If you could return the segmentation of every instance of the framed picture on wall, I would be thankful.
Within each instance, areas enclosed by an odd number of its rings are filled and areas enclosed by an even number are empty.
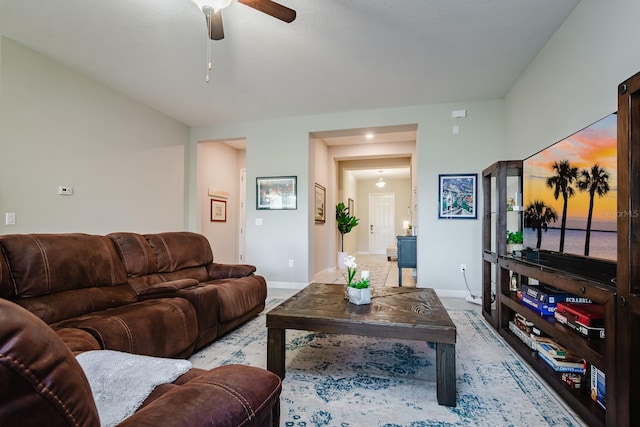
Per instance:
[[[477,174],[441,174],[439,177],[439,207],[438,218],[443,219],[477,219]]]
[[[211,222],[226,222],[226,201],[222,200],[211,199]]]
[[[348,209],[349,215],[354,216],[355,216],[355,213],[354,200],[350,198],[348,198]]]
[[[260,177],[256,178],[256,209],[261,210],[293,210],[297,209],[297,177],[293,176],[283,176],[281,177]]]
[[[315,223],[325,223],[326,203],[326,188],[317,183],[316,182],[315,187],[315,210],[314,208],[315,216]]]

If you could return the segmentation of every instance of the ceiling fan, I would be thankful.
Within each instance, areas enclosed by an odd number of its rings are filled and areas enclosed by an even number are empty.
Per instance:
[[[198,5],[205,15],[210,40],[220,40],[224,38],[224,35],[221,10],[229,6],[232,0],[191,0]],[[271,0],[238,0],[238,2],[290,24],[296,17],[296,11]]]

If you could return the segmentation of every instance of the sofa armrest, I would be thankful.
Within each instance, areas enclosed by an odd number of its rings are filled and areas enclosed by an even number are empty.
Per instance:
[[[98,341],[88,332],[78,328],[63,328],[55,331],[57,334],[71,351],[75,355],[79,354],[86,351],[95,350],[100,350],[101,347]]]
[[[198,284],[198,280],[194,279],[187,278],[185,279],[181,279],[165,282],[158,283],[147,287],[139,291],[138,294],[140,296],[147,296],[163,294],[168,294],[177,292],[178,290],[194,286]]]
[[[250,276],[256,271],[256,267],[252,265],[242,264],[222,264],[212,263],[207,266],[208,273],[211,280],[225,279],[230,278],[236,278]]]
[[[122,427],[155,427],[161,425],[165,427],[179,427],[242,426],[251,427],[264,426],[279,427],[281,382],[277,375],[261,368],[239,365],[224,365],[205,372],[196,369],[193,375],[185,374],[186,382],[178,380],[172,384],[160,385],[138,411],[117,426]]]

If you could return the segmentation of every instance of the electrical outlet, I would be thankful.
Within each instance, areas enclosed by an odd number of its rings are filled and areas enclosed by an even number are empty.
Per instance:
[[[460,264],[460,272],[462,273],[466,272],[466,264]]]
[[[289,267],[294,267],[294,261],[295,260],[291,259],[289,261]]]

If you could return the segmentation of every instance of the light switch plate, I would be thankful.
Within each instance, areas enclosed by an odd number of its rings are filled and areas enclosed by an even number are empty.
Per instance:
[[[8,225],[15,225],[16,223],[16,216],[15,212],[6,212],[5,215],[5,224]]]

